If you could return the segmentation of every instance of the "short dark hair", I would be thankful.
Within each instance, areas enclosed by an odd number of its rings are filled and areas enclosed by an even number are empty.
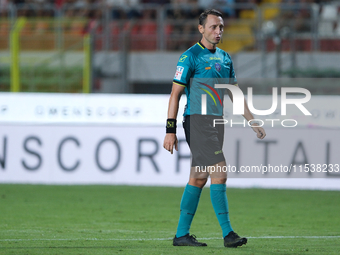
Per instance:
[[[206,10],[200,14],[199,19],[199,25],[205,26],[203,25],[207,22],[206,21],[208,15],[213,15],[223,18],[222,15],[222,13],[215,9],[208,9]]]

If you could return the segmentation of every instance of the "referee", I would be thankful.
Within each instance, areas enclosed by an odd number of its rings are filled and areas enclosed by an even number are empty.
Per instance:
[[[224,133],[224,125],[215,125],[215,119],[223,119],[223,100],[226,90],[214,88],[214,84],[231,84],[238,86],[232,62],[228,53],[216,47],[221,39],[224,26],[222,14],[213,8],[205,11],[200,15],[198,29],[202,36],[201,40],[182,54],[178,62],[169,102],[166,134],[163,147],[172,154],[174,147],[177,151],[176,122],[180,97],[185,90],[187,98],[187,104],[184,113],[183,125],[187,142],[191,150],[192,160],[189,181],[185,188],[180,205],[180,216],[176,234],[173,240],[173,246],[207,246],[206,243],[198,242],[195,236],[189,234],[190,227],[198,205],[202,189],[210,176],[211,180],[210,191],[211,201],[222,231],[225,247],[237,247],[247,243],[247,238],[241,237],[233,231],[229,220],[228,203],[226,192],[226,172],[211,170],[215,169],[222,169],[226,164],[222,149]],[[266,135],[264,129],[255,122],[250,123],[258,138],[263,139]],[[253,119],[245,100],[244,118],[248,121]],[[229,97],[233,100],[232,95],[228,90]]]

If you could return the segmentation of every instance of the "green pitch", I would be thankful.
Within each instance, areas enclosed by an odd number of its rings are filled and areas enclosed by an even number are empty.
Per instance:
[[[340,254],[340,191],[308,191],[253,189],[228,189],[230,216],[234,230],[241,235],[249,237],[247,245],[237,248],[224,248],[220,229],[210,202],[209,189],[205,188],[190,232],[196,235],[198,240],[207,242],[209,247],[173,247],[171,240],[175,233],[179,214],[179,205],[183,188],[112,186],[55,186],[33,185],[0,185],[0,254],[148,254],[292,254]]]

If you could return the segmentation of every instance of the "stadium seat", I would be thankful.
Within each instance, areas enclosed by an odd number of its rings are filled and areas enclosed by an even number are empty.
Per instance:
[[[70,35],[82,35],[84,31],[86,23],[86,21],[87,20],[83,19],[74,18],[70,23],[68,29],[67,31],[66,29],[66,33]]]
[[[0,20],[0,36],[7,36],[9,33],[10,25],[8,20],[6,19],[2,20]]]
[[[139,28],[140,30],[139,24],[138,26],[137,21],[133,20],[129,20],[127,21],[126,21],[123,27],[123,31],[127,31],[128,32],[132,35],[135,35],[139,33]]]
[[[43,34],[47,32],[48,32],[49,28],[49,21],[45,19],[38,19],[36,22],[36,24],[34,32],[36,34]]]
[[[239,51],[254,44],[254,37],[251,26],[248,22],[240,21],[229,24],[230,25],[225,28],[225,33],[224,33],[222,42],[220,45],[221,48],[226,51],[230,53],[234,53]]]
[[[31,19],[27,19],[20,33],[22,34],[20,35],[29,35],[29,36],[33,34],[33,32],[35,29],[35,22]]]
[[[115,20],[111,22],[109,26],[111,33],[111,35],[117,36],[119,35],[121,31],[121,27],[119,22]]]
[[[4,20],[0,20],[0,50],[8,49],[9,43],[9,39],[10,25],[8,20],[6,19],[2,19]]]
[[[261,9],[263,10],[263,18],[266,20],[271,20],[275,18],[279,13],[280,11],[278,5],[277,7],[265,8]],[[268,4],[278,4],[282,1],[280,0],[262,0],[261,5]]]

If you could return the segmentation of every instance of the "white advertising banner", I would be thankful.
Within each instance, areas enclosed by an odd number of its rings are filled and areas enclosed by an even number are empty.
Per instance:
[[[169,95],[107,94],[67,94],[21,93],[0,93],[0,124],[6,123],[55,124],[102,124],[152,126],[157,125],[164,126],[167,114]],[[281,103],[280,96],[273,113],[265,116],[256,116],[256,118],[263,119],[265,127],[282,127],[282,121],[294,119],[297,123],[297,128],[329,127],[334,128],[340,128],[340,96],[316,96],[312,95],[310,101],[302,105],[312,114],[310,116],[304,115],[300,109],[294,104],[287,104],[286,115],[281,115]],[[271,96],[262,96],[258,95],[253,97],[253,105],[256,110],[266,110],[272,108],[273,101]],[[232,120],[235,122],[244,121],[243,117],[239,115],[232,115],[232,105],[230,99],[225,97],[225,117],[228,122]],[[186,103],[186,99],[184,95],[180,102],[178,117],[178,122],[181,124],[184,107]]]
[[[72,124],[112,124],[119,125],[123,124],[154,125],[161,125],[165,126],[169,96],[167,95],[156,95],[100,94],[65,94],[23,93],[18,94],[8,93],[0,93],[0,123],[4,123],[63,124],[71,123]],[[183,115],[185,100],[181,100],[179,116]]]
[[[0,183],[82,184],[114,184],[184,186],[188,180],[190,165],[190,154],[185,139],[182,127],[178,127],[179,150],[172,155],[162,147],[165,133],[165,124],[169,95],[90,95],[68,94],[22,94],[0,93]],[[304,105],[313,115],[305,116],[298,108],[291,105],[286,116],[281,116],[278,105],[276,115],[265,118],[280,119],[272,128],[270,122],[265,124],[267,136],[264,140],[257,139],[255,133],[247,126],[235,123],[243,120],[235,117],[234,126],[230,127],[232,105],[227,103],[225,118],[230,121],[226,124],[224,151],[228,166],[228,186],[234,187],[296,188],[301,189],[340,189],[339,157],[340,153],[340,120],[338,107],[339,97],[323,97],[319,96]],[[269,109],[271,105],[271,97],[258,96],[254,98],[254,107],[260,109]],[[283,119],[295,119],[299,124],[295,127],[285,127],[281,124]],[[179,116],[182,115],[186,101],[184,97],[181,101]]]
[[[73,126],[3,125],[0,132],[0,183],[7,183],[78,184],[114,184],[184,186],[188,180],[190,164],[190,156],[188,147],[185,141],[183,131],[179,127],[179,151],[172,155],[162,147],[164,135],[164,127],[125,127],[103,126]],[[234,187],[302,188],[307,189],[340,189],[340,173],[339,169],[340,141],[339,131],[335,130],[300,129],[296,131],[281,129],[267,130],[268,134],[265,140],[257,139],[254,132],[249,128],[228,128],[225,137],[225,153],[227,164],[232,166],[228,174],[229,178],[228,185]]]

